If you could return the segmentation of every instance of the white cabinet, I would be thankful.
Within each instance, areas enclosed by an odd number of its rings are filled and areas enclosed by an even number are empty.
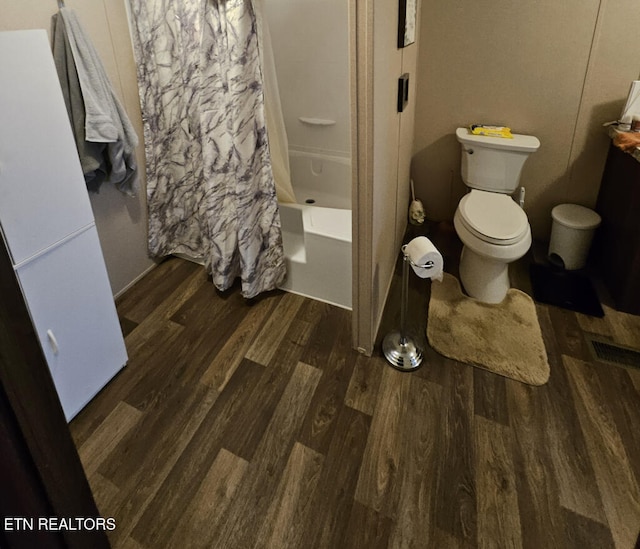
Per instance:
[[[83,179],[74,140],[47,38],[45,31],[14,31],[0,33],[0,178],[1,185],[0,219],[14,263],[19,264],[50,244],[57,242],[78,229],[94,222],[93,215],[85,185],[78,182]]]
[[[126,364],[127,357],[86,188],[46,33],[42,30],[0,32],[0,226],[4,243],[9,251],[34,325],[68,421]]]

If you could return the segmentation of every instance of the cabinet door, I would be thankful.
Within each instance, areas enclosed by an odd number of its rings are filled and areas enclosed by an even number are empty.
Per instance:
[[[71,239],[33,259],[16,270],[35,328],[54,380],[67,420],[75,416],[126,363],[127,357],[95,226],[91,227]]]
[[[40,251],[94,222],[93,216],[75,143],[45,30],[21,31],[0,32],[0,221],[14,265],[18,265]]]

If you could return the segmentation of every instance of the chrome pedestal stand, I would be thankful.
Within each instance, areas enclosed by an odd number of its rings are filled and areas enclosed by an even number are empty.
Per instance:
[[[407,334],[406,325],[406,313],[408,297],[408,263],[410,262],[415,266],[406,254],[405,250],[406,246],[402,247],[403,256],[401,302],[401,313],[400,330],[395,330],[387,334],[384,339],[382,345],[383,352],[388,362],[395,368],[402,371],[412,371],[416,369],[421,365],[423,358],[423,351],[417,342],[411,336]],[[417,267],[426,268],[431,268],[434,262],[428,262],[424,265],[420,265]]]

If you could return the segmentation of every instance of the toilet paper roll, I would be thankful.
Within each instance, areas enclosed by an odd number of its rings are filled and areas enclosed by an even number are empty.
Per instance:
[[[409,260],[412,268],[418,277],[434,279],[441,281],[443,277],[443,269],[444,263],[442,255],[431,241],[427,237],[421,236],[410,241],[407,245],[403,246],[402,251]]]

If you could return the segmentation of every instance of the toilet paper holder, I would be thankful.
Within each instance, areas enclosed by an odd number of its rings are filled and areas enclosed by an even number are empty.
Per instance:
[[[401,248],[405,261],[406,260],[414,267],[419,268],[423,268],[428,269],[432,268],[435,264],[433,261],[429,260],[427,261],[423,264],[418,264],[413,261],[409,256],[406,251],[407,245],[403,245]]]
[[[395,368],[402,371],[412,371],[416,369],[421,365],[424,354],[422,349],[414,338],[407,333],[406,324],[406,313],[408,298],[408,263],[415,267],[420,268],[429,269],[434,266],[434,262],[429,260],[422,265],[414,263],[406,252],[406,245],[401,247],[403,255],[402,278],[401,310],[400,329],[392,331],[385,336],[382,345],[383,353],[388,362]]]

